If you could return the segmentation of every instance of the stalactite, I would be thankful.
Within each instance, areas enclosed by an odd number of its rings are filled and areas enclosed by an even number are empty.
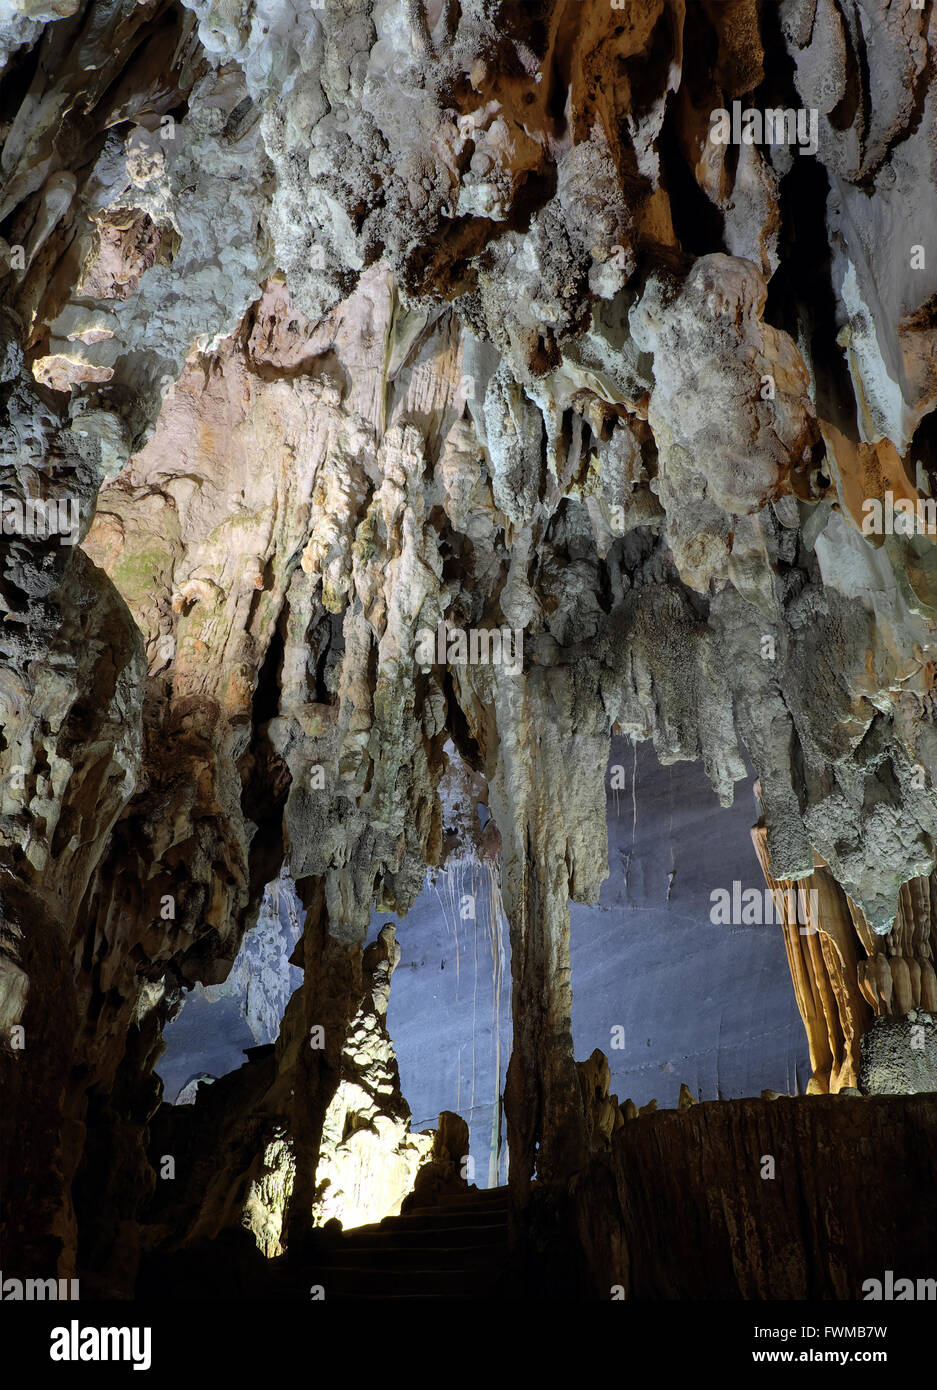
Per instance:
[[[246,1211],[267,1256],[300,1248],[328,1204],[317,1183],[323,1128],[334,1159],[357,1115],[391,1122],[394,1156],[409,1144],[375,997],[371,911],[405,921],[430,872],[453,948],[456,988],[466,988],[465,897],[490,904],[473,922],[471,1084],[457,1054],[456,1104],[480,1106],[476,1045],[480,936],[492,959],[495,1112],[500,1114],[502,907],[510,944],[513,1039],[502,1092],[516,1214],[610,1155],[620,1129],[599,1056],[577,1068],[571,1032],[570,903],[595,903],[608,870],[605,774],[612,731],[633,740],[631,870],[636,856],[638,742],[652,741],[662,763],[699,761],[723,805],[754,768],[764,797],[756,848],[769,885],[818,893],[805,932],[790,909],[781,926],[811,1053],[811,1091],[852,1090],[877,1030],[935,1009],[937,549],[894,519],[924,516],[935,482],[937,200],[933,143],[937,6],[879,0],[691,3],[682,0],[288,3],[278,0],[17,0],[0,14],[2,170],[0,261],[0,612],[0,1074],[10,1097],[1,1154],[14,1168],[3,1228],[15,1258],[70,1278],[83,1259],[93,1295],[126,1297],[135,1287],[145,1224],[166,1258],[230,1237]],[[270,882],[285,861],[303,905],[302,974],[275,1041],[172,1115],[153,1067],[182,990],[224,985]],[[380,1073],[395,1113],[349,1095],[354,1020],[381,1037]],[[190,1166],[174,1194],[158,1186],[155,1135],[177,1138]],[[463,1129],[453,1115],[437,1143],[439,1165],[455,1165]],[[469,791],[459,812],[442,794],[456,759]],[[482,796],[493,815],[487,857],[475,817]],[[694,1106],[678,1133],[710,1133]],[[713,1153],[734,1141],[713,1119]],[[487,1170],[500,1173],[496,1118]]]
[[[933,961],[937,942],[937,923],[930,907],[936,884],[933,875],[912,880],[901,888],[895,924],[886,936],[873,931],[861,910],[838,885],[820,856],[815,856],[814,874],[796,883],[771,876],[763,823],[753,829],[752,839],[768,885],[785,895],[784,937],[795,992],[808,1039],[813,1073],[807,1091],[833,1093],[858,1086],[861,1041],[874,1016],[901,1017],[918,1008],[933,1013],[937,1002]],[[789,891],[803,895],[808,908],[808,921],[787,909]],[[810,893],[816,892],[817,912],[812,912]]]

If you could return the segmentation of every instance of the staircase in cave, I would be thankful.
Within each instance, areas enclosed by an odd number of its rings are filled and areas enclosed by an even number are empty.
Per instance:
[[[314,1264],[306,1268],[309,1286],[302,1296],[309,1298],[313,1286],[320,1285],[325,1301],[360,1299],[481,1299],[510,1297],[508,1247],[508,1204],[507,1187],[439,1197],[437,1204],[351,1230],[331,1240],[316,1253]]]

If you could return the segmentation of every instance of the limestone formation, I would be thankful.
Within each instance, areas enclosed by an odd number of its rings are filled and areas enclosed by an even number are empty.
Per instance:
[[[424,1158],[412,1181],[412,1190],[404,1198],[401,1209],[405,1214],[436,1204],[442,1194],[457,1195],[467,1192],[466,1167],[469,1145],[468,1127],[462,1117],[451,1112],[442,1112],[429,1149],[423,1151]]]
[[[255,1293],[338,1219],[348,1227],[397,1214],[415,1180],[424,1197],[466,1201],[457,1119],[413,1136],[386,1021],[395,929],[368,941],[373,910],[405,924],[430,869],[462,861],[486,866],[509,924],[513,1046],[494,1130],[509,1148],[512,1240],[536,1239],[541,1214],[561,1211],[595,1289],[607,1278],[645,1297],[688,1296],[677,1275],[647,1271],[657,1218],[649,1172],[700,1139],[704,1172],[738,1171],[723,1218],[702,1221],[723,1296],[804,1298],[819,1260],[823,1296],[856,1296],[811,1216],[798,1215],[799,1247],[770,1259],[783,1219],[766,1219],[763,1249],[739,1255],[754,1209],[730,1122],[686,1093],[674,1115],[616,1100],[605,1053],[574,1058],[570,904],[596,903],[609,870],[605,780],[612,736],[651,742],[661,765],[698,759],[724,807],[753,771],[764,810],[755,845],[769,887],[817,892],[817,911],[781,924],[830,1146],[795,1101],[745,1101],[740,1123],[818,1156],[817,1202],[850,1135],[885,1142],[889,1124],[934,1126],[927,1098],[877,1094],[932,1085],[937,943],[937,416],[937,6],[901,0],[460,0],[56,0],[0,0],[0,1081],[4,1089],[3,1271],[82,1279],[90,1295],[126,1298],[174,1268],[195,1284],[225,1263]],[[156,1071],[167,1026],[193,988],[244,997],[256,1044],[241,1067],[169,1103]],[[282,988],[281,949],[243,948],[272,883],[296,885],[295,993]],[[851,1214],[896,1193],[892,1157],[859,1179]],[[614,1229],[601,1252],[589,1247],[595,1204],[608,1198]],[[838,1112],[837,1092],[868,1097]]]
[[[854,1088],[858,1083],[860,1056],[884,1046],[886,1053],[896,1044],[884,1040],[903,1038],[907,1047],[918,1034],[896,1024],[921,1012],[926,1021],[937,1002],[933,961],[937,943],[937,929],[931,907],[934,877],[913,880],[902,887],[895,924],[887,937],[874,933],[861,910],[838,885],[819,855],[812,875],[795,883],[775,880],[769,871],[763,825],[751,832],[769,887],[781,894],[784,911],[783,929],[795,992],[809,1041],[813,1073],[807,1090],[825,1093]],[[915,1076],[917,1058],[907,1059]],[[894,1063],[882,1063],[886,1071],[895,1069]],[[883,1087],[876,1081],[870,1088],[877,1091]]]
[[[920,1092],[933,1092],[937,1087],[937,1025],[933,1014],[922,1010],[912,1010],[900,1018],[880,1015],[862,1039],[862,1060],[860,1070],[860,1089],[865,1094],[914,1094]]]
[[[385,1023],[392,974],[401,956],[391,923],[382,928],[377,941],[365,950],[363,965],[365,996],[352,1022],[342,1057],[342,1075],[324,1118],[316,1177],[317,1195],[313,1207],[313,1223],[320,1225],[337,1218],[344,1226],[359,1226],[396,1214],[434,1148],[432,1135],[409,1133],[410,1110],[402,1096],[396,1060]]]

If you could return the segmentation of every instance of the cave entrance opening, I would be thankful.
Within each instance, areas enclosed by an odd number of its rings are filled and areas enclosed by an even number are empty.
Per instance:
[[[463,1177],[481,1189],[506,1183],[508,1158],[503,1111],[504,1082],[512,1044],[510,947],[508,927],[501,901],[499,864],[494,857],[451,854],[443,868],[428,870],[420,895],[406,916],[394,922],[402,955],[391,984],[387,1024],[396,1051],[402,1092],[411,1109],[411,1132],[436,1129],[441,1111],[457,1112],[469,1127],[469,1151]],[[389,914],[373,913],[368,940],[373,941]],[[477,808],[483,826],[487,818],[487,809]]]
[[[284,867],[279,876],[267,885],[255,925],[245,934],[237,957],[224,983],[206,986],[199,984],[186,992],[180,1009],[163,1030],[165,1050],[155,1069],[164,1085],[164,1101],[175,1104],[194,1102],[198,1088],[243,1066],[247,1049],[275,1042],[289,998],[303,982],[303,971],[288,962],[303,932],[304,914],[292,880]]]
[[[810,1074],[808,1046],[790,975],[782,927],[775,922],[724,921],[714,905],[739,900],[749,888],[764,894],[764,879],[750,834],[759,813],[752,780],[736,784],[733,807],[722,808],[699,763],[659,764],[652,746],[614,737],[606,776],[609,874],[596,905],[571,904],[572,1025],[576,1058],[585,1059],[597,1048],[609,1059],[612,1093],[641,1107],[656,1099],[661,1107],[675,1108],[683,1082],[697,1101],[759,1095],[764,1088],[790,1094],[804,1093]]]

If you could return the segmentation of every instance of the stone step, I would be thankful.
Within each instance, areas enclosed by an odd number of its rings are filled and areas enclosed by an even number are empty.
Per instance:
[[[411,1210],[482,1211],[507,1211],[509,1202],[506,1192],[499,1189],[489,1196],[486,1192],[470,1198],[459,1195],[455,1196],[441,1197],[438,1201],[427,1207],[415,1207]]]
[[[500,1226],[506,1229],[508,1221],[507,1214],[494,1211],[481,1211],[476,1213],[444,1210],[422,1210],[394,1217],[389,1217],[369,1228],[360,1227],[355,1229],[424,1229],[428,1230],[465,1229],[481,1225],[490,1226]]]
[[[490,1204],[476,1206],[468,1205],[450,1205],[438,1207],[414,1208],[398,1216],[384,1218],[382,1222],[372,1224],[383,1224],[390,1221],[403,1221],[418,1218],[430,1222],[442,1223],[452,1221],[462,1222],[471,1220],[486,1222],[507,1222],[509,1214],[508,1207]]]
[[[507,1239],[507,1226],[500,1223],[472,1224],[431,1229],[423,1227],[413,1228],[370,1227],[353,1229],[337,1240],[335,1248],[351,1249],[370,1248],[432,1248],[440,1243],[451,1249],[485,1245],[502,1245]],[[324,1255],[333,1247],[324,1246]]]
[[[436,1301],[468,1301],[473,1299],[488,1300],[495,1298],[499,1301],[516,1297],[509,1288],[500,1288],[495,1292],[480,1291],[471,1293],[409,1292],[367,1292],[349,1293],[337,1292],[327,1297],[326,1301],[336,1303],[364,1301],[411,1301],[415,1302]]]
[[[443,1193],[438,1196],[437,1202],[440,1206],[454,1203],[481,1204],[508,1203],[510,1189],[506,1186],[487,1189],[471,1189],[466,1191]]]
[[[452,1247],[441,1245],[406,1247],[389,1244],[384,1247],[367,1247],[349,1248],[342,1246],[323,1254],[314,1264],[318,1271],[390,1268],[435,1269],[445,1273],[452,1270],[498,1266],[507,1255],[508,1247],[506,1241],[498,1244]]]
[[[476,1269],[423,1269],[401,1268],[371,1269],[359,1267],[337,1270],[309,1271],[308,1285],[322,1285],[326,1301],[336,1295],[391,1297],[491,1298],[495,1296],[507,1276],[500,1265]]]
[[[421,1299],[485,1299],[509,1296],[508,1196],[504,1188],[446,1195],[433,1205],[351,1230],[311,1250],[308,1262],[304,1261],[303,1285],[322,1285],[326,1300],[352,1301],[360,1298]],[[295,1285],[295,1270],[288,1280]]]

